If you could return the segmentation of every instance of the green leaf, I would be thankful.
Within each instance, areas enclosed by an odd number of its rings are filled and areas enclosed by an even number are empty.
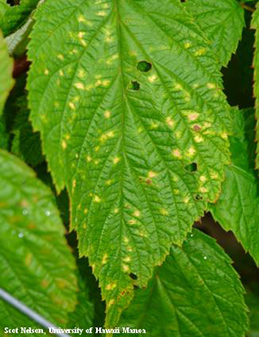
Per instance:
[[[5,122],[3,116],[0,116],[0,149],[7,149],[8,147],[8,138],[9,138],[7,133],[6,130]]]
[[[187,0],[186,5],[187,10],[194,16],[195,21],[201,28],[211,42],[216,55],[221,66],[226,66],[230,60],[231,56],[236,50],[242,35],[242,31],[245,25],[244,14],[244,10],[236,0]]]
[[[244,137],[244,122],[243,117],[237,109],[236,114],[237,114],[236,119],[242,120],[241,133],[237,132],[234,136],[230,138],[231,142],[232,164],[226,168],[226,179],[222,186],[222,192],[219,199],[215,205],[210,205],[210,210],[215,220],[219,222],[222,227],[227,231],[231,230],[244,247],[251,254],[258,266],[259,263],[259,247],[258,243],[259,231],[258,221],[259,217],[259,200],[257,183],[253,171],[250,167],[247,147],[247,143]]]
[[[25,162],[33,167],[35,167],[40,164],[44,161],[44,157],[41,152],[41,144],[40,137],[39,133],[33,132],[31,124],[29,120],[29,111],[27,105],[27,99],[25,95],[17,100],[17,104],[19,108],[19,110],[15,119],[14,129],[11,131],[14,135],[12,146],[12,152],[18,156],[25,161]]]
[[[103,326],[105,313],[105,309],[103,304],[101,301],[101,294],[97,282],[92,274],[91,268],[89,266],[86,259],[78,259],[78,268],[80,273],[78,273],[79,284],[78,303],[74,312],[70,314],[68,327],[72,328],[76,326],[81,327],[88,329],[95,326]]]
[[[145,1],[114,0],[95,2],[69,1],[47,1],[38,10],[29,48],[29,58],[32,62],[28,83],[31,118],[34,128],[40,132],[49,167],[58,190],[67,187],[71,201],[72,221],[71,229],[77,229],[80,254],[88,256],[95,275],[100,281],[103,297],[107,302],[107,326],[115,326],[121,312],[129,303],[133,295],[133,281],[129,275],[133,273],[138,276],[137,285],[141,287],[146,285],[153,272],[153,267],[163,262],[172,243],[181,245],[195,220],[202,216],[207,201],[213,202],[218,197],[225,170],[225,164],[229,162],[229,154],[226,128],[229,122],[228,107],[221,89],[221,79],[214,56],[202,34],[178,0]]]
[[[256,161],[256,169],[259,169],[259,121],[258,123],[259,117],[259,77],[258,79],[259,73],[259,39],[258,35],[259,25],[259,5],[257,2],[256,9],[256,10],[253,15],[252,28],[256,29],[255,40],[255,49],[253,67],[254,65],[254,95],[256,99],[256,107],[255,105],[256,111],[256,121],[257,119],[256,132],[257,149],[256,154],[257,152]]]
[[[244,290],[236,272],[231,265],[230,259],[217,244],[214,240],[195,229],[185,242],[182,248],[174,246],[162,267],[157,268],[155,273],[146,290],[137,289],[134,300],[129,307],[122,315],[120,326],[125,327],[129,326],[136,329],[146,329],[149,337],[157,336],[172,337],[184,337],[188,336],[197,337],[243,337],[247,328],[247,318],[243,295]],[[141,337],[144,334],[136,334]]]
[[[246,302],[249,309],[249,315],[250,327],[249,332],[247,336],[250,337],[259,337],[259,294],[258,283],[254,284],[257,286],[255,290],[254,288],[253,291],[248,291],[248,292],[245,297]]]
[[[12,61],[9,57],[6,44],[3,38],[1,31],[0,32],[0,81],[1,85],[0,90],[0,116],[1,116],[5,102],[9,93],[12,88],[13,84],[12,73],[13,62]]]
[[[39,0],[21,0],[19,5],[12,6],[8,5],[6,0],[0,0],[0,26],[3,32],[4,36],[6,36],[12,33],[23,25],[30,14],[37,6],[39,2]]]
[[[64,228],[60,219],[58,211],[54,205],[54,200],[48,188],[35,178],[34,172],[18,159],[4,151],[0,150],[0,258],[0,287],[4,289],[50,321],[60,325],[66,324],[67,318],[67,313],[74,309],[76,302],[76,278],[74,273],[75,265],[73,257],[67,246],[64,236]],[[0,325],[1,329],[6,326],[13,327],[25,326],[26,318],[8,305],[0,301]],[[28,326],[33,326],[32,322]]]
[[[79,284],[78,303],[75,310],[72,314],[70,314],[68,326],[70,328],[74,328],[75,326],[86,329],[92,326],[93,326],[94,312],[94,307],[93,303],[90,299],[89,293],[89,289],[81,277],[79,277]]]

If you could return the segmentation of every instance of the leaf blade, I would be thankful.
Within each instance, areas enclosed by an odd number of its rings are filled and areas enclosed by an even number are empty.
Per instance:
[[[238,2],[234,0],[222,0],[218,1],[212,0],[188,0],[185,5],[187,9],[193,14],[195,21],[201,28],[204,33],[212,43],[212,47],[219,61],[220,67],[227,65],[231,58],[231,56],[236,50],[242,35],[242,31],[245,25],[244,10]]]
[[[0,0],[0,26],[3,32],[4,36],[8,36],[9,35],[21,27],[28,17],[32,11],[36,8],[39,1],[40,0],[21,0],[19,5],[14,6],[10,6],[5,0]]]
[[[42,183],[35,178],[34,172],[18,159],[4,151],[0,149],[0,204],[1,210],[0,215],[1,221],[0,269],[1,273],[0,286],[50,321],[59,325],[66,323],[68,312],[74,309],[76,302],[76,278],[74,273],[75,265],[72,255],[67,246],[64,236],[64,228],[62,224],[51,193]],[[1,327],[8,326],[15,328],[24,324],[25,317],[5,303],[1,312]]]
[[[0,30],[0,79],[1,83],[0,96],[0,116],[2,116],[3,108],[8,95],[13,86],[12,71],[13,63],[8,54],[7,47],[2,35],[2,33]]]
[[[245,127],[243,111],[234,110],[234,118],[239,124],[236,129],[234,135],[230,137],[231,150],[232,156],[232,164],[226,168],[226,179],[223,183],[222,188],[222,192],[216,204],[208,205],[215,221],[219,222],[222,227],[227,231],[231,230],[242,245],[252,256],[257,265],[259,264],[259,247],[258,243],[259,229],[258,225],[259,205],[258,189],[254,171],[250,165],[251,160],[248,148],[253,148],[253,144],[248,143],[245,137]],[[254,112],[253,109],[246,111],[247,115],[247,124],[250,140],[253,139],[253,123],[251,126],[251,118]]]
[[[118,1],[112,0],[100,4],[60,1],[49,1],[39,8],[29,50],[29,57],[33,62],[28,83],[32,122],[35,129],[41,132],[43,146],[55,184],[59,190],[67,186],[72,204],[72,228],[78,231],[80,254],[89,256],[90,263],[99,279],[103,294],[108,303],[107,325],[115,325],[120,313],[129,303],[133,294],[133,282],[129,276],[131,272],[138,276],[138,286],[144,286],[152,275],[153,267],[163,261],[172,242],[181,244],[194,221],[203,214],[207,200],[213,201],[217,198],[224,175],[224,166],[229,160],[227,136],[228,108],[221,90],[221,81],[217,65],[206,41],[200,35],[200,31],[177,1],[164,1],[158,5],[155,1],[148,0],[140,2]],[[198,172],[187,172],[184,168],[195,162],[198,166]],[[46,26],[44,20],[47,13],[51,24]],[[153,40],[161,41],[160,45],[152,47]],[[146,62],[147,68],[138,67],[140,62]],[[63,92],[61,83],[68,85]],[[62,39],[64,31],[71,32]],[[137,26],[142,21],[142,30]]]
[[[146,329],[149,336],[200,336],[206,337],[229,336],[243,336],[247,328],[247,321],[246,308],[243,297],[244,290],[236,272],[232,267],[230,259],[215,242],[212,238],[208,237],[195,229],[185,242],[182,248],[173,246],[170,254],[163,265],[157,269],[146,290],[136,290],[135,298],[129,307],[122,315],[120,326],[125,327],[129,326],[136,329]]]

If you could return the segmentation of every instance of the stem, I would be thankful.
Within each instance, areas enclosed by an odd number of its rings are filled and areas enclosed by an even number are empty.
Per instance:
[[[251,12],[255,12],[255,9],[249,6],[244,3],[241,3],[241,7]]]

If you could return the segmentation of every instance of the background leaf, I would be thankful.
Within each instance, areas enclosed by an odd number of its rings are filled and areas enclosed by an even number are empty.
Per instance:
[[[8,5],[6,0],[0,0],[0,28],[2,29],[4,36],[6,36],[12,33],[18,29],[23,25],[30,14],[37,6],[39,2],[39,0],[20,0],[20,4],[18,5],[12,6]]]
[[[215,220],[219,222],[224,229],[233,231],[236,237],[242,244],[246,251],[248,251],[254,259],[258,266],[259,263],[259,246],[258,242],[259,232],[259,200],[257,183],[253,171],[250,167],[247,143],[245,139],[244,125],[244,119],[241,111],[235,110],[234,118],[237,120],[237,127],[234,136],[230,137],[232,160],[232,164],[226,168],[226,179],[223,184],[222,188],[222,192],[219,199],[215,205],[210,205],[210,210]],[[251,109],[249,114],[253,116],[253,109]]]
[[[12,72],[13,63],[11,59],[9,57],[6,44],[3,38],[1,31],[0,32],[0,81],[1,85],[0,90],[0,117],[2,114],[3,108],[8,95],[13,85]]]
[[[206,39],[181,4],[175,0],[116,1],[88,2],[63,0],[46,2],[38,10],[29,48],[29,59],[33,62],[28,80],[29,98],[33,126],[41,135],[43,146],[53,178],[58,190],[67,187],[71,201],[72,218],[72,228],[77,230],[80,254],[88,256],[95,275],[99,278],[103,296],[107,301],[107,325],[115,325],[121,312],[129,303],[133,295],[132,272],[137,278],[136,285],[145,286],[153,271],[153,267],[162,263],[168,253],[172,242],[179,245],[183,242],[194,221],[202,215],[208,201],[214,202],[218,196],[229,156],[227,134],[229,123],[228,106],[221,91],[221,80],[217,65]]]
[[[64,236],[64,229],[57,210],[54,204],[54,199],[49,191],[35,176],[34,172],[18,159],[1,149],[0,154],[0,273],[0,286],[50,321],[64,327],[67,321],[67,313],[75,309],[77,284],[74,271],[75,263],[71,253],[68,248]],[[6,326],[13,327],[25,326],[28,321],[25,317],[8,305],[0,301],[0,324],[1,328]],[[30,321],[29,326],[36,325]]]
[[[186,336],[199,337],[242,337],[247,329],[247,319],[243,295],[244,290],[240,282],[237,274],[232,267],[230,259],[217,244],[214,240],[195,229],[185,242],[182,248],[173,246],[170,253],[162,267],[157,268],[154,275],[146,290],[136,290],[135,298],[129,307],[122,315],[120,326],[131,327],[137,329],[145,328],[149,337],[163,336],[168,337],[182,337]],[[136,334],[141,337],[144,334]]]
[[[226,66],[230,60],[231,56],[237,49],[238,43],[241,38],[243,29],[245,24],[244,15],[244,10],[236,0],[187,0],[185,4],[188,11],[193,15],[196,22],[212,43],[212,47],[216,55],[220,65]]]
[[[27,105],[27,97],[23,95],[16,103],[18,106],[18,111],[15,120],[14,126],[12,132],[14,136],[12,144],[12,152],[18,156],[25,161],[25,162],[33,167],[35,167],[45,161],[41,151],[41,142],[39,133],[34,133],[31,124],[29,120],[29,111]]]

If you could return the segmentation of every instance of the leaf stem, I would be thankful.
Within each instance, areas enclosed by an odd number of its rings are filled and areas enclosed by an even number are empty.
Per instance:
[[[251,12],[255,12],[255,9],[249,6],[244,3],[241,3],[241,6],[242,8],[247,10]]]

